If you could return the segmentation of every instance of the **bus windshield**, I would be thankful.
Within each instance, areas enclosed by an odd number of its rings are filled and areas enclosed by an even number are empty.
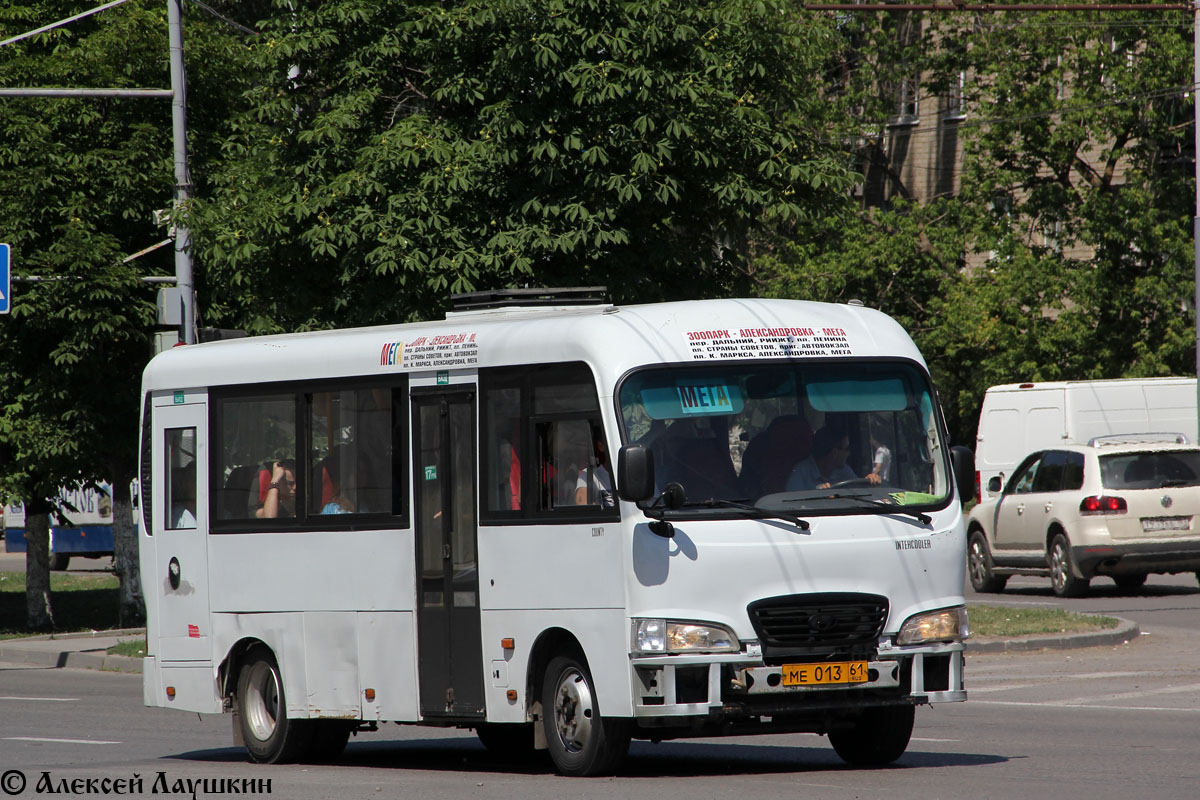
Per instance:
[[[699,366],[653,368],[630,374],[618,389],[625,443],[644,443],[653,452],[656,488],[660,492],[670,483],[679,483],[687,496],[683,511],[700,509],[717,513],[737,513],[721,500],[751,504],[757,509],[809,514],[860,512],[886,513],[888,506],[933,507],[947,503],[951,491],[946,448],[939,428],[932,391],[924,371],[906,361],[768,365],[733,362]]]

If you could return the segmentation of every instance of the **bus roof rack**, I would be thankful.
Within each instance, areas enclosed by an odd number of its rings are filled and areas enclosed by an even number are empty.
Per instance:
[[[591,286],[593,287],[500,289],[455,294],[451,295],[452,310],[457,312],[512,307],[517,306],[522,307],[595,305],[608,303],[607,286]]]

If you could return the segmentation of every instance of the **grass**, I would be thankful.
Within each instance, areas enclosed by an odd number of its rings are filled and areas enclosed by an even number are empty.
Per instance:
[[[112,629],[118,627],[118,579],[113,575],[52,572],[50,577],[51,587],[51,601],[56,633]],[[0,639],[17,638],[31,635],[26,627],[25,572],[0,572]]]
[[[141,658],[145,655],[146,647],[146,641],[144,636],[134,639],[122,640],[117,644],[107,649],[107,654],[137,658]]]
[[[968,610],[969,625],[973,635],[977,637],[996,637],[1087,632],[1114,628],[1120,623],[1111,617],[1081,614],[1050,607],[1025,607],[978,605],[969,605]]]

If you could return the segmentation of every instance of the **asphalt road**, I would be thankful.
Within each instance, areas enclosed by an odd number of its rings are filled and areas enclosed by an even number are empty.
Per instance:
[[[799,735],[635,744],[619,777],[589,780],[560,778],[543,765],[510,764],[487,753],[470,733],[395,726],[353,739],[341,765],[256,766],[231,744],[229,718],[142,708],[140,676],[0,665],[0,789],[23,779],[27,789],[12,796],[35,797],[39,780],[61,788],[63,779],[142,779],[143,796],[156,796],[196,778],[270,781],[270,796],[299,800],[322,798],[562,798],[652,797],[658,800],[709,798],[976,798],[1025,800],[1052,795],[1058,800],[1126,800],[1129,796],[1194,799],[1200,752],[1200,682],[1198,637],[1166,629],[1125,645],[1077,650],[969,656],[967,677],[970,701],[920,710],[910,750],[890,769],[854,770],[843,765],[822,737]],[[165,783],[152,793],[161,772]]]

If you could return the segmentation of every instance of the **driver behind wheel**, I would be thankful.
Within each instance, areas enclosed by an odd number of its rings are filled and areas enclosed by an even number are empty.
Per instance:
[[[849,437],[845,432],[825,426],[815,432],[809,457],[796,464],[789,477],[786,486],[787,491],[828,488],[833,484],[854,480],[859,478],[846,464],[850,451]]]

